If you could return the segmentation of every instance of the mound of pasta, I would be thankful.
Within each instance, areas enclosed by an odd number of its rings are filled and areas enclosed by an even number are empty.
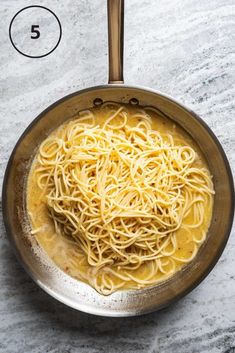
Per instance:
[[[136,108],[115,103],[105,103],[100,107],[80,112],[78,117],[62,125],[41,144],[33,166],[34,172],[33,176],[41,193],[39,204],[43,202],[48,216],[48,222],[53,222],[55,240],[61,238],[71,246],[65,253],[61,267],[70,274],[87,282],[102,294],[109,294],[120,288],[141,288],[155,284],[171,275],[194,258],[201,243],[205,240],[210,221],[214,193],[212,179],[206,165],[199,152],[173,123],[165,121],[165,117],[158,117],[162,121],[154,120],[153,115],[160,115],[152,108]],[[38,223],[34,234],[41,233],[41,240],[46,230]],[[34,215],[34,210],[28,210]]]

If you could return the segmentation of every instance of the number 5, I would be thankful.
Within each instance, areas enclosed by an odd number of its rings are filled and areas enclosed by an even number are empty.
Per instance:
[[[34,39],[38,39],[40,37],[40,33],[38,29],[35,28],[39,28],[39,25],[32,25],[31,28],[31,33],[35,34],[35,36],[31,35],[31,38]]]

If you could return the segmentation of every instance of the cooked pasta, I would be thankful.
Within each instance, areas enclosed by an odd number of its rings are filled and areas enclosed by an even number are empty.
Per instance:
[[[34,206],[29,199],[28,204],[34,234],[52,244],[49,253],[62,268],[73,276],[87,282],[99,292],[106,295],[122,288],[141,288],[155,284],[172,275],[186,263],[190,262],[195,256],[201,243],[205,240],[210,220],[213,202],[213,185],[211,176],[198,150],[179,129],[163,117],[153,108],[133,108],[128,105],[107,102],[100,107],[80,112],[78,116],[61,126],[41,144],[33,165],[29,183],[28,195],[32,194],[32,187],[41,190]],[[46,212],[47,222],[52,224],[49,232],[45,228],[45,218],[37,219],[37,212],[42,209]],[[158,130],[158,121],[153,121],[157,115],[163,125]]]

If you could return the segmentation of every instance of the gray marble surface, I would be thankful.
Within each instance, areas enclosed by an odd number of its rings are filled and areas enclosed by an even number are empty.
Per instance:
[[[177,303],[159,312],[140,317],[118,319],[97,317],[78,312],[64,306],[51,298],[35,285],[18,263],[11,249],[1,219],[0,240],[0,353],[82,353],[113,352],[186,353],[235,353],[235,244],[234,229],[221,259],[210,274],[197,289]],[[175,97],[199,113],[217,135],[225,150],[233,168],[235,167],[235,120],[234,116],[235,86],[235,0],[142,0],[126,0],[125,49],[125,83],[144,85],[158,89]],[[67,0],[46,0],[37,2],[55,11],[61,21],[63,29],[62,41],[54,53],[42,59],[30,59],[18,54],[9,41],[8,28],[10,20],[18,10],[36,2],[28,0],[0,0],[1,17],[0,28],[0,112],[0,175],[1,181],[11,151],[18,138],[35,116],[50,104],[65,95],[85,87],[107,82],[107,53],[106,0],[77,1]]]

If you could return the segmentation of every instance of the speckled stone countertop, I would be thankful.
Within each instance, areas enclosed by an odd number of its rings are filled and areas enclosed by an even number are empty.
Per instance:
[[[235,353],[235,243],[234,230],[220,260],[211,273],[198,288],[177,303],[159,312],[135,318],[105,318],[88,315],[68,308],[51,298],[34,284],[18,263],[9,244],[1,220],[0,239],[0,353],[95,353],[102,352],[109,353],[138,352],[161,353]],[[216,134],[223,146],[233,168],[235,167],[235,120],[234,116],[235,88],[235,0],[162,0],[154,1],[126,0],[125,35],[125,83],[148,86],[170,94],[200,114]],[[11,19],[17,11],[24,7],[36,3],[29,0],[1,0],[0,47],[0,112],[0,176],[2,180],[8,158],[15,143],[28,124],[46,107],[63,96],[82,88],[107,82],[107,51],[106,0],[75,1],[44,0],[36,2],[48,7],[56,13],[62,23],[63,35],[60,45],[51,55],[41,59],[30,59],[19,54],[11,45],[8,35],[8,28]]]

